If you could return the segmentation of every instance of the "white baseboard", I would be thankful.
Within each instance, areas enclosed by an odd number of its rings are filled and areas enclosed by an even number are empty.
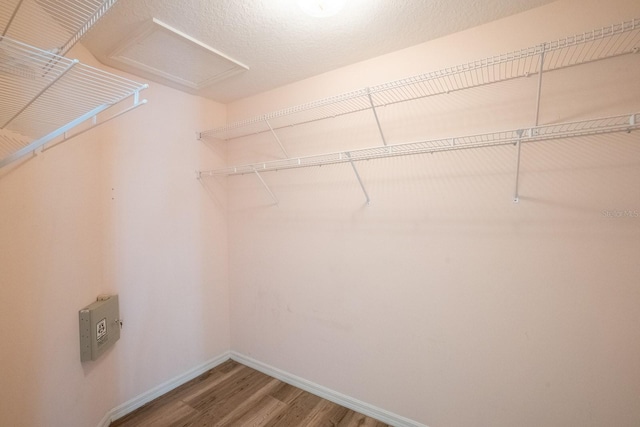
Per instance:
[[[130,413],[147,403],[206,372],[211,369],[230,359],[230,352],[226,352],[182,374],[171,379],[148,391],[141,394],[109,411],[100,422],[98,427],[109,427],[110,423]]]
[[[178,376],[171,379],[148,391],[141,394],[109,411],[99,423],[97,427],[109,427],[110,423],[132,412],[140,407],[211,369],[231,358],[236,361],[308,392],[368,416],[397,427],[428,427],[425,425],[342,394],[294,375],[235,352],[226,352]]]
[[[265,364],[254,359],[232,351],[230,354],[231,359],[271,376],[296,387],[345,407],[388,424],[398,427],[428,427],[425,425],[395,414],[342,394],[289,373]]]

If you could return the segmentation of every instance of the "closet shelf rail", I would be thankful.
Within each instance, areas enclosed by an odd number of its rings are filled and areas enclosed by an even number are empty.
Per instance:
[[[148,86],[80,63],[76,60],[72,60],[5,37],[0,37],[0,135],[0,168],[61,136],[82,123],[93,118],[93,126],[99,124],[97,115],[129,98],[133,100],[132,109],[147,102],[139,99],[139,92]]]
[[[367,110],[388,105],[500,82],[538,74],[541,58],[544,53],[543,72],[551,71],[622,55],[636,53],[640,50],[640,19],[631,20],[528,48],[467,63],[354,91],[277,111],[201,132],[198,137],[229,140],[257,133],[269,132],[290,126],[308,123]]]
[[[514,145],[519,142],[524,143],[603,134],[618,132],[629,132],[640,128],[640,112],[631,114],[533,127],[529,128],[495,132],[449,138],[417,141],[406,143],[352,150],[319,155],[286,159],[250,164],[200,172],[199,176],[223,176],[238,175],[333,164],[346,163],[383,158],[457,150],[505,145]]]
[[[0,36],[10,38],[63,56],[79,41],[100,18],[105,15],[118,0],[3,0],[0,6]]]

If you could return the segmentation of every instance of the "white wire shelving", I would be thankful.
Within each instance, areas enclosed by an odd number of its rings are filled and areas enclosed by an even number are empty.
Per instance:
[[[103,123],[132,109],[144,104],[146,100],[139,100],[139,94],[147,85],[132,81],[55,54],[6,37],[0,37],[0,168],[54,140],[67,138],[67,132],[85,122],[90,124],[83,131]],[[133,105],[107,118],[102,118],[97,115],[129,98]]]
[[[521,147],[522,143],[636,130],[640,127],[638,113],[553,124],[540,125],[539,120],[542,79],[546,73],[629,54],[637,54],[640,50],[640,19],[631,20],[520,50],[362,89],[258,116],[199,133],[197,139],[229,140],[270,131],[286,158],[267,162],[259,162],[207,171],[198,171],[196,176],[229,176],[247,174],[255,174],[277,205],[279,201],[261,176],[262,172],[344,163],[351,165],[368,204],[370,198],[356,167],[358,161],[436,152],[513,144],[516,148],[516,160],[514,202],[519,200],[518,187]],[[376,110],[381,107],[521,78],[535,76],[538,80],[535,118],[531,127],[438,139],[428,139],[390,145],[386,140],[383,127]],[[301,157],[290,158],[276,131],[287,127],[315,122],[367,110],[372,112],[383,144],[373,147]]]
[[[10,38],[51,52],[62,56],[66,54],[88,31],[101,17],[107,13],[118,0],[3,0],[0,4],[0,36]]]
[[[640,18],[628,21],[524,49],[378,85],[292,107],[236,122],[217,128],[200,132],[199,137],[229,140],[258,133],[273,132],[286,127],[303,124],[372,109],[377,119],[376,108],[399,103],[539,74],[542,65],[542,72],[557,70],[604,59],[637,52],[640,48]]]
[[[248,164],[201,172],[205,176],[220,176],[239,175],[324,165],[346,163],[391,157],[484,147],[488,147],[549,140],[594,135],[618,132],[629,132],[640,128],[640,113],[628,114],[595,119],[539,126],[529,128],[428,140],[424,140],[331,153]]]

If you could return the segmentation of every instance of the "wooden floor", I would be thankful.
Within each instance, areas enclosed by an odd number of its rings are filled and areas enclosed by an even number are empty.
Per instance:
[[[110,427],[133,427],[152,426],[156,427],[219,426],[296,426],[383,427],[387,425],[294,387],[234,361],[229,360],[195,379],[164,395],[122,418],[113,422]]]

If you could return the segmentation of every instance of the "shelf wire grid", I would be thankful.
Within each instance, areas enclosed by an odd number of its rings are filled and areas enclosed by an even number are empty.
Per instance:
[[[10,131],[4,130],[0,130],[0,159],[10,155],[28,144],[30,141],[29,139],[23,136]]]
[[[221,176],[238,175],[324,165],[345,163],[375,159],[485,147],[505,145],[514,145],[519,141],[523,143],[560,139],[636,130],[640,127],[640,114],[635,113],[622,115],[533,127],[525,129],[519,129],[429,140],[425,140],[339,152],[249,164],[208,171],[201,171],[199,175],[210,176]]]
[[[82,117],[90,118],[132,96],[137,99],[139,92],[148,86],[80,63],[2,36],[0,42],[0,126],[3,135],[0,139],[3,156],[0,160],[0,166],[7,164],[7,151],[21,150],[36,140],[42,145],[47,142],[47,138],[54,138],[56,130],[62,129]]]
[[[0,7],[0,36],[11,38],[62,56],[66,54],[111,7],[115,4],[118,0],[2,0]]]
[[[267,123],[275,130],[290,126],[322,120],[387,105],[419,99],[427,97],[534,75],[540,73],[540,62],[544,51],[543,72],[561,69],[617,56],[638,52],[640,45],[640,19],[631,20],[521,50],[474,61],[468,63],[378,85],[288,108],[201,132],[200,137],[209,137],[224,140],[229,140],[257,133],[267,132],[271,130]]]

